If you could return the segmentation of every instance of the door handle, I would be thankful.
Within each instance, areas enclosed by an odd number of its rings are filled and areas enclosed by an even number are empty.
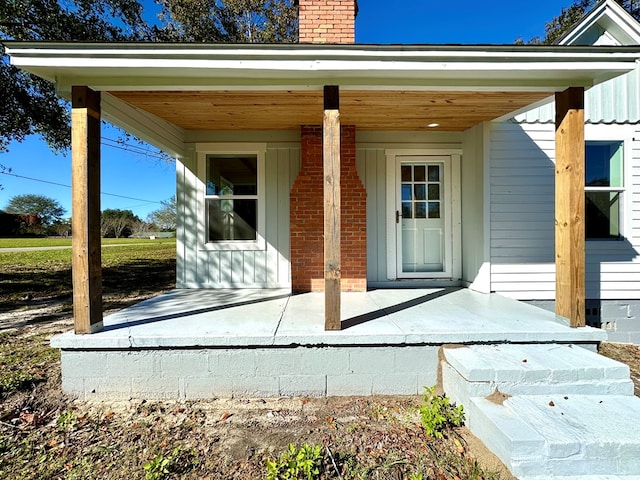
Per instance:
[[[400,214],[399,210],[396,210],[396,223],[397,225],[400,221],[400,218],[403,216],[401,215]]]

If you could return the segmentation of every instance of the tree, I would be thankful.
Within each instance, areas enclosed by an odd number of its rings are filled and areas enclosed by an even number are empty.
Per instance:
[[[216,42],[267,42],[271,43],[296,41],[297,9],[290,0],[156,0],[163,6],[160,21],[157,25],[150,25],[144,20],[142,0],[6,0],[1,0],[0,5],[0,40],[39,41],[103,41],[108,42],[131,41]],[[70,146],[70,118],[68,104],[57,96],[54,85],[38,77],[24,72],[9,64],[4,48],[0,45],[0,106],[0,152],[5,151],[12,140],[23,141],[27,135],[38,134],[56,151],[67,150]]]
[[[142,18],[142,7],[138,0],[69,0],[62,2],[55,0],[3,0],[0,4],[0,40],[39,41],[106,41],[147,40],[153,37],[153,30]],[[38,77],[24,72],[9,64],[4,48],[0,46],[0,103],[0,151],[6,151],[9,142],[13,140],[22,141],[27,135],[40,134],[54,151],[67,150],[70,146],[70,117],[67,104],[57,96],[54,85]]]
[[[167,41],[233,43],[297,43],[297,7],[292,0],[158,0],[162,7],[161,19],[167,23],[157,32],[159,40]]]
[[[575,25],[597,2],[597,0],[577,0],[567,8],[563,8],[558,16],[553,18],[550,22],[546,24],[545,33],[545,37],[535,37],[527,41],[517,40],[516,43],[521,44],[544,45],[548,45],[552,44]],[[637,0],[617,0],[615,1],[628,11],[638,20],[640,20],[640,2]]]
[[[30,194],[18,195],[11,198],[5,207],[5,211],[9,213],[29,215],[37,215],[40,219],[43,227],[50,227],[55,221],[60,221],[66,212],[65,210],[57,200],[42,195]]]
[[[161,202],[163,207],[150,213],[147,219],[148,222],[154,224],[163,231],[174,231],[177,226],[177,217],[176,198],[174,194],[170,199]]]
[[[127,237],[131,235],[131,227],[140,220],[131,210],[109,209],[104,209],[101,214],[101,235],[104,237],[113,237],[118,238],[123,237]]]

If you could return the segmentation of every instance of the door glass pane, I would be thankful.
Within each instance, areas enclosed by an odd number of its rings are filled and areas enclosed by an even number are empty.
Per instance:
[[[415,200],[426,200],[426,185],[424,184],[415,184],[414,187],[415,196]]]
[[[407,165],[402,165],[401,168],[401,181],[404,182],[408,182],[412,181],[412,174],[411,176],[412,171],[411,166]]]
[[[428,202],[428,218],[432,219],[436,219],[440,218],[440,202]]]
[[[412,202],[402,202],[402,215],[403,219],[409,219],[413,218],[412,211]]]
[[[428,180],[431,182],[439,182],[440,180],[440,170],[439,166],[435,165],[431,165],[429,166],[428,167]]]
[[[431,200],[440,200],[440,185],[438,184],[432,184],[428,186],[428,199]]]
[[[405,201],[412,200],[412,186],[411,184],[405,185],[407,184],[403,184],[402,187],[402,200]]]
[[[414,181],[419,182],[424,182],[425,180],[425,168],[424,164],[419,166],[415,166],[414,169]]]
[[[415,218],[420,219],[428,218],[427,217],[427,206],[426,202],[416,202],[415,206],[416,210],[415,214]]]

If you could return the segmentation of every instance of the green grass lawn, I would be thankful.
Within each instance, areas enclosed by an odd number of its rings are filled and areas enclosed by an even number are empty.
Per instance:
[[[70,301],[72,296],[71,271],[71,249],[19,252],[0,252],[0,313],[29,307],[36,301]],[[137,295],[169,289],[175,287],[175,269],[176,247],[175,238],[150,241],[128,241],[126,246],[120,246],[102,249],[103,291],[104,295]]]
[[[63,246],[71,246],[71,238],[0,238],[0,248],[9,248]],[[175,239],[161,239],[151,240],[147,238],[138,238],[134,239],[130,238],[102,238],[102,245],[113,244],[135,244],[155,242],[175,242]]]

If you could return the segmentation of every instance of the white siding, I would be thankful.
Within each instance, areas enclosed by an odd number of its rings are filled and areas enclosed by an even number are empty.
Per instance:
[[[374,148],[358,148],[356,160],[357,171],[367,193],[367,282],[383,282],[387,280],[387,251],[385,215],[386,209],[386,160],[384,149]]]
[[[486,144],[485,131],[491,125],[484,123],[467,130],[464,135],[461,171],[462,239],[462,279],[473,289],[488,293],[490,289],[488,271],[490,259],[488,252],[488,241],[486,229],[490,217],[485,200],[485,164],[484,160]]]
[[[198,218],[196,205],[203,200],[198,198],[197,177],[195,153],[183,162],[178,162],[178,198],[180,217],[178,229],[178,255],[177,288],[287,288],[291,286],[289,255],[290,246],[289,227],[289,194],[291,186],[300,168],[300,151],[298,145],[292,146],[268,146],[266,154],[265,179],[265,201],[266,205],[265,232],[266,244],[264,250],[208,250],[203,247],[204,239],[198,237],[198,224],[204,222],[204,218]]]
[[[555,134],[553,125],[497,123],[492,125],[491,154],[491,274],[492,290],[517,299],[553,299],[555,294],[554,235],[554,180]],[[606,128],[614,128],[613,134],[626,141],[625,209],[624,213],[627,224],[625,229],[626,241],[588,241],[586,251],[586,296],[590,299],[640,299],[640,164],[640,143],[634,139],[640,137],[640,131],[633,132],[633,127],[590,126],[586,130],[586,139],[604,138],[599,134]]]

